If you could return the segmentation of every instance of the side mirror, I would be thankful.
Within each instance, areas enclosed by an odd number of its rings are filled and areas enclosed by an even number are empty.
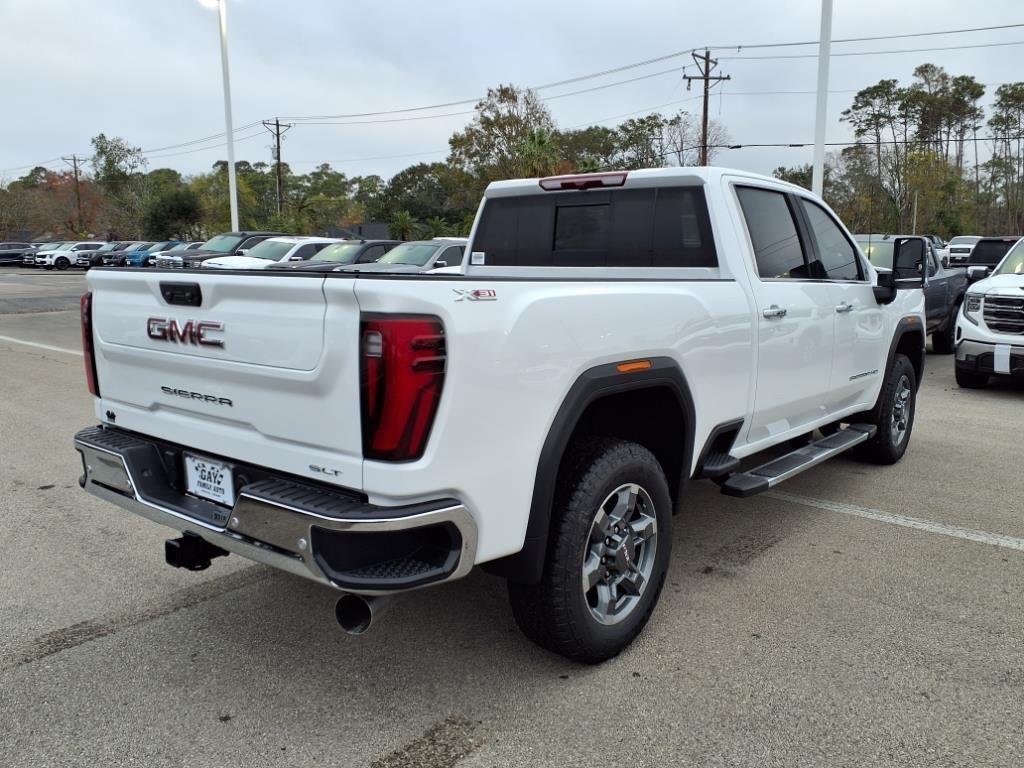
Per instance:
[[[969,266],[967,269],[967,276],[969,284],[977,282],[988,277],[990,271],[990,267],[984,266]]]
[[[434,263],[432,267],[432,268],[437,269],[435,268],[440,268],[447,267],[448,265],[447,261],[440,260],[435,262]]]
[[[899,289],[913,289],[926,287],[927,277],[925,266],[925,241],[919,237],[895,238],[893,249],[893,275],[895,287]]]
[[[288,260],[293,262],[298,261],[302,261],[304,260],[302,256],[294,255],[288,258]]]
[[[245,248],[241,248],[236,251],[236,255],[246,255],[249,249]]]
[[[949,256],[943,256],[941,260],[941,264],[943,269],[950,269],[950,260]]]
[[[873,286],[873,292],[876,300],[879,305],[886,305],[892,303],[896,297],[896,290],[894,277],[892,271],[877,271],[877,285]]]

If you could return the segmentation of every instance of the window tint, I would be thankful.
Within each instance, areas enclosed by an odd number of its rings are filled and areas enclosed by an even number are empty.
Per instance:
[[[835,280],[862,280],[860,264],[856,249],[849,241],[831,216],[819,206],[807,200],[801,200],[817,247],[817,252],[828,278]]]
[[[297,257],[303,260],[309,260],[317,251],[315,244],[307,244],[300,247],[292,254],[290,258],[294,258]]]
[[[447,262],[448,266],[455,266],[461,263],[464,252],[464,246],[452,246],[445,250],[437,260]]]
[[[737,187],[737,193],[751,239],[759,274],[763,278],[780,278],[805,279],[810,277],[793,216],[785,196],[781,193],[768,190],[746,187]]]
[[[695,187],[573,191],[488,199],[484,207],[473,246],[474,251],[484,251],[486,266],[638,267],[716,267],[717,261],[703,190]]]
[[[358,263],[371,263],[376,261],[384,255],[389,249],[383,246],[370,246],[359,256]]]

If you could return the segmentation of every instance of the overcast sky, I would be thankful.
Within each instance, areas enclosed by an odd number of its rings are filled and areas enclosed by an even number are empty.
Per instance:
[[[817,39],[820,7],[818,0],[696,2],[692,0],[502,0],[227,0],[235,126],[277,116],[332,115],[399,109],[475,98],[499,82],[533,87],[700,46],[729,46]],[[0,181],[24,174],[21,168],[65,154],[90,154],[89,138],[102,131],[150,151],[223,132],[224,121],[216,14],[195,0],[0,0],[0,62],[3,118],[0,122]],[[815,47],[742,50],[720,47],[713,51],[732,80],[715,90],[710,113],[725,124],[735,143],[807,142],[813,139],[814,95],[753,95],[748,92],[814,90],[816,82],[816,58],[749,60],[728,57],[815,53]],[[938,47],[928,52],[832,58],[828,139],[849,140],[850,130],[837,119],[856,90],[888,76],[907,83],[915,66],[928,60],[955,74],[971,74],[990,86],[1024,77],[1024,45],[953,50],[955,46],[1024,41],[1024,27],[978,33],[834,45],[833,52]],[[449,135],[471,118],[468,114],[362,125],[298,125],[287,134],[282,157],[301,173],[324,161],[350,175],[377,173],[386,177],[415,162],[444,159]],[[1024,22],[1021,0],[834,0],[834,39]],[[547,102],[560,128],[615,122],[652,111],[701,110],[696,83],[691,93],[675,72]],[[811,160],[811,148],[748,148],[723,152],[716,163],[763,172]],[[149,154],[149,168],[171,167],[188,174],[207,170],[226,150],[209,142]],[[540,92],[545,98],[691,64],[688,56]],[[237,133],[236,158],[270,162],[269,135],[257,127]],[[467,111],[470,104],[397,117]]]

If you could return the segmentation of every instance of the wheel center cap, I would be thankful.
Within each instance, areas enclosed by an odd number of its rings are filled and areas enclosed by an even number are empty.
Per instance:
[[[636,555],[636,548],[634,540],[631,535],[626,535],[617,541],[613,548],[611,555],[616,570],[623,573],[631,569],[634,564]]]

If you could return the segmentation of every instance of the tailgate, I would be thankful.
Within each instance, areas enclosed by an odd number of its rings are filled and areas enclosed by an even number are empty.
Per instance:
[[[93,323],[100,393],[99,414],[113,413],[116,426],[177,442],[203,453],[244,461],[353,488],[362,487],[358,371],[359,311],[351,288],[332,291],[330,306],[325,299],[322,277],[314,276],[251,275],[99,270],[87,273],[93,296]]]

